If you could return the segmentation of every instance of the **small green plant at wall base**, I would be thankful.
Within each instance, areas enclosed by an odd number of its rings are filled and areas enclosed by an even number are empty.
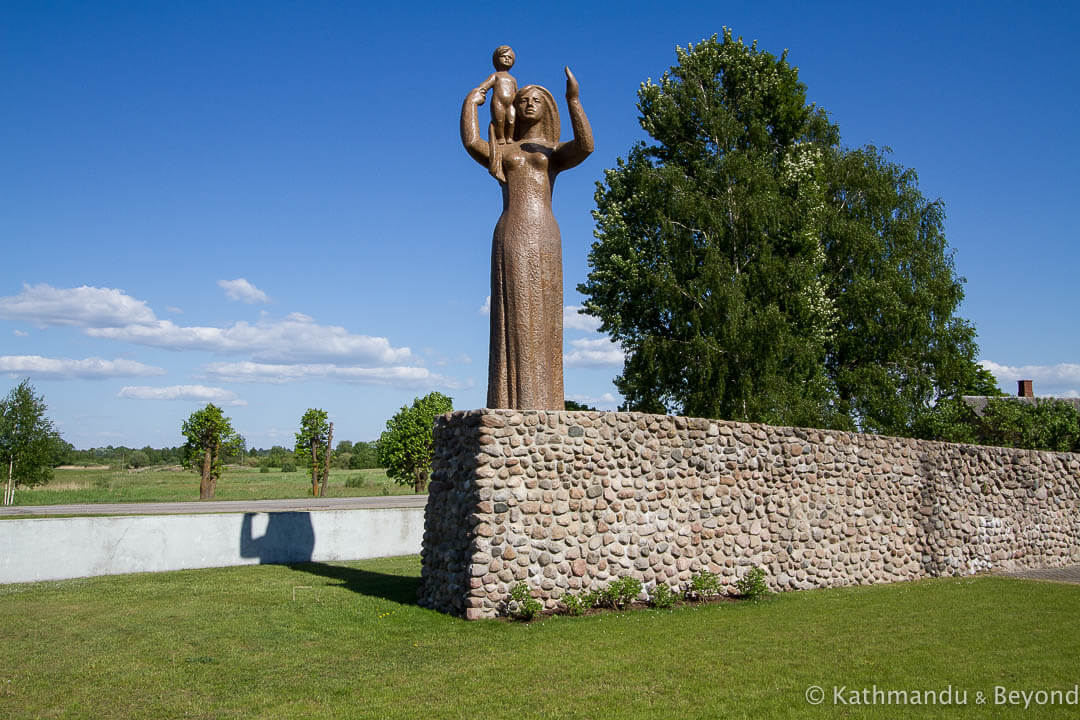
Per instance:
[[[585,612],[593,607],[595,601],[595,597],[593,593],[585,593],[581,595],[575,595],[568,593],[563,596],[562,601],[570,615],[579,616],[584,614]]]
[[[642,584],[640,580],[627,576],[613,581],[605,588],[599,592],[597,604],[615,609],[621,610],[633,602],[642,591]]]
[[[719,579],[715,574],[709,571],[702,571],[695,574],[691,579],[686,589],[684,594],[687,600],[692,600],[703,601],[720,594],[721,590]]]
[[[581,596],[582,601],[587,609],[591,609],[601,605],[601,592],[597,590],[593,590]]]
[[[345,486],[349,488],[363,488],[368,486],[368,480],[362,475],[354,475],[348,477],[345,482]]]
[[[541,609],[541,603],[532,597],[527,584],[523,580],[512,587],[510,594],[510,598],[507,604],[507,613],[513,618],[527,621],[532,619]]]
[[[736,587],[741,597],[745,599],[756,600],[770,594],[768,587],[765,580],[766,576],[765,569],[758,567],[751,567],[741,579],[736,582]]]
[[[658,582],[650,593],[649,604],[653,607],[659,609],[670,609],[675,603],[678,597],[667,584]]]

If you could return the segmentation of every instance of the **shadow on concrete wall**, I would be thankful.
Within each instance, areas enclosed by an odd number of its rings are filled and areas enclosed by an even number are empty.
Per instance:
[[[246,558],[258,558],[261,564],[285,564],[295,571],[304,572],[338,581],[336,585],[360,594],[381,598],[403,604],[415,604],[420,579],[416,577],[393,575],[312,561],[315,536],[310,512],[275,512],[269,514],[265,532],[259,537],[254,536],[253,519],[257,513],[245,513],[242,520],[240,543],[240,555]]]
[[[240,556],[246,558],[258,558],[260,564],[284,564],[308,562],[312,559],[315,540],[315,535],[310,513],[306,512],[272,512],[269,516],[265,532],[257,539],[253,534],[253,519],[256,513],[245,513],[242,520],[240,543]]]
[[[291,569],[339,581],[336,586],[345,588],[359,594],[381,598],[394,602],[407,605],[415,605],[420,578],[413,576],[393,575],[354,568],[322,563],[299,563],[290,565]]]

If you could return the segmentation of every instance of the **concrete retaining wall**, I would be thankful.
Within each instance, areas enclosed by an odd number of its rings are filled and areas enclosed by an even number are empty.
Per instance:
[[[26,582],[114,574],[267,563],[352,560],[419,553],[421,546],[424,518],[424,508],[395,508],[300,512],[244,513],[17,519],[0,521],[0,583]]]
[[[781,590],[896,581],[999,569],[1058,566],[1080,561],[1080,455],[994,448],[848,433],[631,413],[482,410],[452,413],[437,420],[435,461],[427,508],[420,604],[471,618],[496,616],[514,583],[524,580],[548,610],[556,608],[562,595],[602,588],[614,578],[631,574],[650,588],[660,582],[680,590],[694,573],[708,569],[730,587],[752,565],[765,567],[771,587]]]

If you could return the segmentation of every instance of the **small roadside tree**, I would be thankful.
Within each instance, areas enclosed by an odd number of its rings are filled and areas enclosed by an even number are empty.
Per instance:
[[[205,408],[196,411],[183,423],[182,432],[187,441],[183,447],[182,463],[185,468],[196,469],[200,472],[200,500],[212,499],[223,468],[222,459],[225,453],[235,451],[239,446],[240,438],[232,428],[230,418],[224,416],[222,410],[210,402]]]
[[[295,457],[309,466],[311,474],[312,492],[314,497],[325,495],[332,458],[333,423],[328,422],[328,416],[325,410],[309,408],[301,418],[301,429],[296,434]]]
[[[24,379],[0,401],[0,459],[6,467],[7,475],[4,487],[3,505],[13,505],[16,485],[30,486],[45,483],[52,479],[54,462],[65,447],[51,420],[45,414],[47,406],[42,396],[38,395],[28,379]]]
[[[272,468],[281,468],[286,462],[291,463],[294,459],[292,453],[284,447],[279,445],[275,445],[270,448],[267,454],[264,464]]]
[[[414,399],[411,407],[403,407],[387,423],[387,430],[383,432],[378,443],[379,462],[387,471],[388,477],[403,485],[412,485],[415,493],[424,493],[431,466],[434,418],[438,415],[453,411],[452,398],[433,392],[421,398]]]
[[[362,469],[377,468],[380,466],[377,446],[377,442],[365,442],[361,441],[353,444],[352,449],[352,453],[349,460],[349,469]]]

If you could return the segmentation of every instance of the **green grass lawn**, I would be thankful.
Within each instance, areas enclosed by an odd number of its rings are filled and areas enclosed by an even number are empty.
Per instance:
[[[133,471],[70,469],[57,469],[50,484],[28,489],[19,488],[16,492],[16,505],[49,505],[73,503],[125,502],[155,502],[199,500],[199,476],[194,472],[164,469]],[[283,473],[276,469],[264,474],[255,469],[230,467],[224,472],[217,485],[215,500],[303,498],[311,495],[310,476],[302,471]],[[332,470],[327,489],[327,497],[343,497],[411,494],[413,488],[399,485],[388,479],[384,469],[363,470]],[[351,478],[363,485],[356,487],[347,487],[346,482]]]
[[[545,619],[528,624],[493,621],[467,622],[414,606],[420,559],[407,557],[353,563],[241,567],[0,586],[0,717],[145,718],[642,718],[911,717],[1077,717],[1080,707],[994,707],[994,685],[1020,690],[1067,689],[1080,681],[1080,587],[986,576],[783,594],[766,601]],[[836,707],[831,687],[872,688],[967,691],[968,706]],[[807,704],[804,693],[811,684],[824,687],[830,696],[819,708]],[[990,705],[976,705],[975,691],[989,693]]]

